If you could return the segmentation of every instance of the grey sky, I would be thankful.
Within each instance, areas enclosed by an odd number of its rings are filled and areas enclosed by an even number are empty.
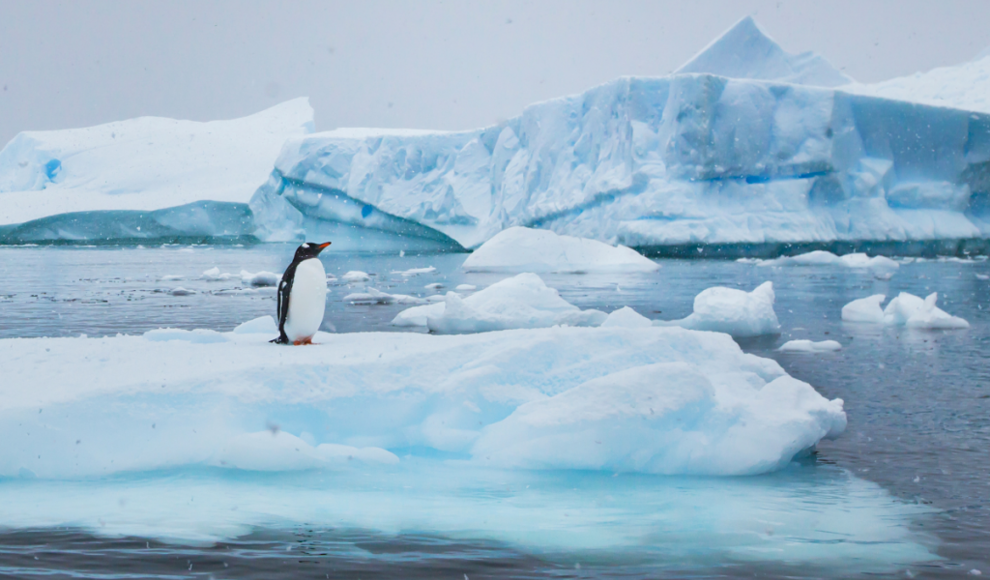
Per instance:
[[[319,130],[343,126],[382,126],[449,129],[474,128],[516,115],[529,103],[580,91],[622,75],[663,75],[680,65],[738,19],[750,14],[790,53],[814,49],[857,80],[871,82],[970,59],[990,45],[990,1],[833,0],[828,2],[776,0],[728,0],[696,2],[551,0],[488,2],[312,1],[40,1],[0,0],[0,145],[22,130],[76,127],[147,115],[203,120],[243,116],[296,96],[310,96]]]

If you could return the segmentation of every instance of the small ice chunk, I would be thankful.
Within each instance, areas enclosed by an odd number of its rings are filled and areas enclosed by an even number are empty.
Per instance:
[[[234,277],[234,275],[229,273],[221,273],[219,267],[214,267],[207,270],[202,273],[201,278],[208,281],[217,281],[226,280]]]
[[[601,326],[604,327],[643,328],[652,327],[652,321],[640,314],[630,307],[627,306],[610,313]]]
[[[192,290],[186,289],[182,287],[178,287],[171,289],[168,293],[173,296],[187,296],[195,294],[196,292]]]
[[[444,287],[445,286],[441,283],[432,283],[425,285],[424,288],[430,290],[437,290]]]
[[[370,276],[366,272],[358,271],[349,271],[340,278],[346,283],[356,283],[365,282],[370,280]]]
[[[842,320],[848,322],[856,322],[882,324],[884,321],[884,312],[880,305],[886,298],[884,294],[877,294],[864,298],[854,300],[843,306],[841,316]]]
[[[277,286],[282,276],[273,272],[261,271],[256,273],[252,273],[242,270],[240,274],[242,283],[254,287],[270,287]]]
[[[405,309],[393,318],[391,324],[395,326],[404,327],[418,326],[419,327],[428,327],[428,317],[438,317],[442,315],[444,311],[444,297],[439,295],[440,301],[436,303]]]
[[[697,295],[694,301],[693,313],[684,319],[670,321],[656,320],[652,322],[656,326],[679,326],[690,329],[724,332],[736,337],[748,337],[779,333],[780,325],[773,308],[775,299],[772,282],[763,283],[751,292],[731,288],[719,287],[708,288]]]
[[[389,294],[378,290],[370,287],[364,292],[347,294],[343,299],[344,302],[348,302],[352,304],[369,305],[412,304],[423,304],[425,300],[413,296],[398,294]]]
[[[770,260],[754,262],[759,266],[826,265],[841,266],[856,269],[868,269],[876,275],[889,279],[899,268],[899,263],[883,256],[870,257],[864,253],[856,253],[839,256],[827,251],[813,251],[807,253]]]
[[[469,284],[461,284],[456,286],[455,290],[465,292],[475,291],[477,288],[477,286]]]
[[[232,331],[237,334],[278,334],[278,327],[274,319],[271,315],[265,315],[240,324]]]
[[[953,316],[943,311],[936,306],[938,295],[936,291],[925,298],[922,308],[906,320],[905,326],[909,328],[938,330],[959,329],[965,329],[970,327],[969,323],[965,320],[959,317]]]
[[[883,312],[883,324],[896,326],[905,325],[908,319],[915,314],[919,312],[924,305],[924,301],[920,298],[911,294],[902,291],[898,296],[891,300],[885,308]]]
[[[582,273],[591,272],[651,272],[661,268],[658,264],[626,246],[612,246],[599,241],[557,234],[553,231],[520,227],[511,227],[497,234],[472,253],[461,266],[465,271]]]
[[[436,271],[435,267],[430,266],[425,268],[415,268],[403,271],[393,271],[392,274],[401,276],[407,278],[424,274],[432,273]]]
[[[841,350],[842,346],[839,342],[832,340],[828,340],[816,342],[810,340],[801,339],[788,341],[778,349],[783,352],[811,353],[830,352]]]
[[[151,330],[143,334],[144,338],[149,341],[160,342],[179,340],[199,344],[220,343],[229,341],[222,334],[212,330],[206,329],[196,329],[191,331],[173,328]]]
[[[979,273],[975,274],[976,278],[982,280],[990,280],[990,275],[982,274],[977,274]]]
[[[160,278],[161,281],[177,281],[184,280],[185,277],[181,275],[165,275]]]

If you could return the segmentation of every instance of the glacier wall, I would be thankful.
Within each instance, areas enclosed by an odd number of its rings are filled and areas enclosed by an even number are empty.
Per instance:
[[[292,138],[285,144],[269,180],[250,201],[261,239],[299,239],[321,222],[352,224],[402,235],[411,231],[426,238],[430,229],[472,249],[507,227],[522,225],[642,248],[744,244],[985,240],[990,234],[990,115],[859,95],[834,89],[703,74],[682,74],[658,78],[622,78],[580,94],[533,105],[518,117],[495,126],[462,133],[350,129]]]

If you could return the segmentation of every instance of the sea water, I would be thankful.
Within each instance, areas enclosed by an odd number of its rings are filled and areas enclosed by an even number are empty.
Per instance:
[[[401,466],[333,474],[318,472],[261,475],[203,468],[131,474],[86,481],[0,480],[0,575],[59,575],[81,577],[561,577],[744,576],[847,577],[865,574],[951,576],[990,571],[990,322],[990,263],[978,260],[907,260],[889,281],[867,272],[830,266],[761,267],[748,263],[708,260],[661,260],[658,273],[618,275],[545,275],[543,280],[576,306],[607,311],[628,305],[650,318],[676,319],[689,314],[695,294],[716,284],[750,290],[767,279],[773,281],[782,335],[739,341],[747,352],[776,359],[788,373],[815,386],[827,398],[844,398],[850,426],[838,440],[820,444],[818,453],[771,475],[739,478],[690,478],[578,472],[528,472],[467,469],[442,458],[406,457]],[[241,322],[275,311],[274,288],[245,286],[238,273],[283,270],[295,248],[281,244],[246,247],[219,246],[0,248],[0,338],[134,334],[161,327],[231,329]],[[325,252],[323,260],[331,281],[324,329],[337,332],[422,330],[391,327],[390,320],[407,305],[350,305],[344,297],[369,286],[385,292],[427,297],[468,283],[482,289],[506,275],[460,272],[464,254],[382,255]],[[965,331],[929,332],[842,323],[839,311],[850,300],[878,293],[892,297],[903,290],[920,296],[939,291],[939,307],[972,323]],[[840,352],[812,355],[778,353],[780,343],[800,338],[840,341]],[[370,281],[357,285],[342,284],[341,275],[354,269],[369,273]],[[203,280],[202,272],[214,267],[235,276],[221,281]],[[431,266],[437,271],[408,277],[398,273]],[[168,526],[184,526],[184,539],[169,537]],[[202,537],[191,541],[187,529],[202,529]]]

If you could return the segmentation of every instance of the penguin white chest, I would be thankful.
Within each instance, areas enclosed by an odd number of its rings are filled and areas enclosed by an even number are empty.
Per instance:
[[[316,258],[310,258],[298,264],[289,297],[289,304],[284,329],[287,336],[291,341],[297,341],[312,337],[317,331],[322,323],[324,315],[327,290],[326,274],[322,262]]]

